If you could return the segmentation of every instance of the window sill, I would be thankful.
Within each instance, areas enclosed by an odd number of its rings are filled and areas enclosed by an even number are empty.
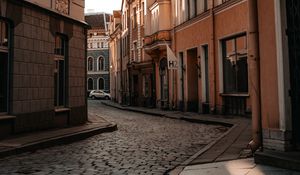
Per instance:
[[[4,120],[15,119],[16,117],[17,116],[4,115],[0,115],[0,120]]]
[[[57,108],[53,111],[55,111],[55,113],[60,113],[70,111],[70,108],[66,108],[62,107],[61,108]]]
[[[233,93],[229,94],[221,93],[220,96],[227,97],[248,97],[251,96],[247,93]]]

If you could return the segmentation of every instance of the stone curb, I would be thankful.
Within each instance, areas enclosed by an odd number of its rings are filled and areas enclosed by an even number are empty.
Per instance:
[[[72,143],[76,141],[82,140],[101,133],[110,132],[116,131],[118,129],[116,124],[110,124],[105,127],[101,127],[89,129],[85,129],[85,130],[73,133],[49,138],[50,139],[38,140],[38,141],[22,145],[18,147],[5,149],[4,150],[0,150],[0,158],[2,158],[18,154],[33,151],[37,151],[35,150],[47,148],[53,146],[65,144]]]
[[[220,125],[228,127],[232,127],[236,124],[232,123],[223,121],[218,121],[211,119],[196,119],[189,117],[177,117],[171,116],[168,114],[156,112],[145,111],[137,109],[136,109],[129,107],[125,107],[118,105],[116,105],[102,101],[101,103],[107,106],[113,107],[118,109],[127,111],[136,112],[144,114],[156,116],[169,118],[172,119],[176,119],[188,121],[188,122],[199,123],[211,125]]]
[[[146,111],[135,109],[128,107],[124,107],[119,105],[115,105],[102,101],[101,102],[101,103],[107,106],[113,107],[118,109],[123,110],[134,112],[136,112],[149,115],[160,116],[162,117],[166,115],[164,114],[154,112]]]

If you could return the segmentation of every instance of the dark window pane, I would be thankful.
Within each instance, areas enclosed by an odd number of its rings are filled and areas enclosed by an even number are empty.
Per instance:
[[[223,46],[223,70],[224,93],[248,93],[248,68],[246,52],[247,48],[246,40],[246,36],[243,36],[239,37],[228,40],[223,41],[222,48]],[[245,55],[246,56],[241,56],[241,55]]]
[[[7,112],[7,96],[8,92],[7,88],[8,82],[8,57],[7,53],[0,52],[0,112]]]
[[[93,80],[92,79],[88,79],[88,90],[92,90],[93,88]]]
[[[237,91],[240,92],[248,92],[248,70],[247,57],[244,57],[240,58],[237,62]]]
[[[105,79],[101,78],[99,80],[99,89],[103,90],[104,88],[104,80]]]
[[[64,61],[60,60],[59,63],[59,85],[58,89],[59,93],[59,101],[58,105],[61,106],[65,105],[64,104],[65,94],[65,70]]]

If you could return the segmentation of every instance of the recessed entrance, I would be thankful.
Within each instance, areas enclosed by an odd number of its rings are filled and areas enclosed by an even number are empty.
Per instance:
[[[286,0],[287,24],[287,28],[289,51],[290,74],[291,88],[291,90],[292,108],[293,138],[294,142],[298,147],[299,149],[300,143],[300,107],[300,52],[300,13],[299,8],[300,10],[300,1],[298,0]]]
[[[160,75],[161,91],[161,108],[166,109],[168,108],[169,104],[169,92],[168,73],[168,69],[167,62],[168,62],[166,58],[162,58],[160,62]]]
[[[198,82],[199,74],[198,69],[199,67],[197,59],[197,48],[186,51],[188,52],[187,53],[187,81],[188,85],[187,88],[188,92],[187,101],[187,110],[193,112],[198,112],[198,105],[199,107],[198,100]]]

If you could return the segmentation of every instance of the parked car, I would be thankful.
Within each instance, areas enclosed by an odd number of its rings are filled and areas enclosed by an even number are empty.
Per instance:
[[[111,99],[111,98],[110,94],[105,92],[101,90],[92,90],[89,95],[90,98],[95,99],[100,98],[98,99],[103,99],[107,100]]]

